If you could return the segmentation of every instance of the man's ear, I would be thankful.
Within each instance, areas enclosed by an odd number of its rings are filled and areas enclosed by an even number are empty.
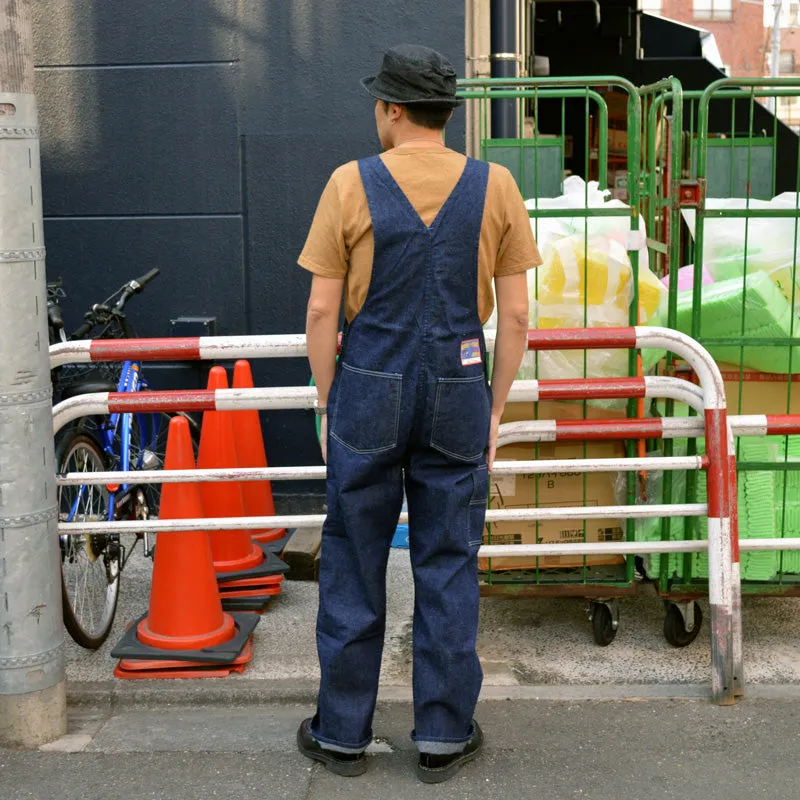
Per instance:
[[[405,108],[401,105],[393,103],[387,103],[387,114],[391,122],[395,122],[399,121],[405,113]]]

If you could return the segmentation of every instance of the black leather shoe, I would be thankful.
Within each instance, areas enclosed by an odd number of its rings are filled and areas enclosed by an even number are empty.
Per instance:
[[[363,753],[353,754],[345,754],[323,749],[320,744],[310,733],[311,717],[301,723],[297,733],[297,744],[301,753],[311,759],[323,763],[328,770],[343,777],[354,777],[362,775],[367,769],[367,760]]]
[[[430,784],[444,782],[456,775],[463,765],[475,759],[481,752],[483,745],[483,733],[477,721],[473,721],[474,729],[474,734],[460,753],[442,755],[421,752],[417,769],[417,776],[422,782]]]

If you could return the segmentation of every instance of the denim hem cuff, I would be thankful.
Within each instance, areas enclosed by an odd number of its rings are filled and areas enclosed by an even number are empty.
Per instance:
[[[463,752],[466,746],[468,740],[461,742],[449,742],[433,741],[417,740],[416,743],[420,753],[435,755],[446,755],[457,754]]]
[[[328,751],[351,755],[356,755],[364,752],[366,748],[372,741],[371,737],[362,744],[358,745],[343,744],[323,737],[311,730],[310,732],[313,738],[320,744],[321,748]]]
[[[411,738],[416,743],[419,750],[424,753],[445,755],[462,752],[469,741],[475,734],[475,727],[471,724],[469,732],[465,737],[453,738],[441,737],[428,739],[417,734],[416,730],[412,732]]]

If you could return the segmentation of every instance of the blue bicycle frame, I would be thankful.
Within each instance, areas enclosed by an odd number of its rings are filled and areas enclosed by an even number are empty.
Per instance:
[[[107,422],[98,426],[100,441],[103,449],[120,471],[142,469],[145,446],[141,447],[135,463],[131,463],[130,440],[133,413],[118,413],[111,414]],[[149,389],[149,384],[141,375],[141,362],[126,361],[123,365],[117,389],[121,393],[131,393]],[[136,413],[142,443],[153,449],[158,436],[160,424],[160,414]],[[117,493],[127,491],[130,485],[126,484],[118,487],[112,492],[109,488],[108,521],[113,521],[115,510],[115,498]],[[69,520],[74,519],[86,486],[81,486],[69,514]],[[114,449],[119,431],[119,453]]]

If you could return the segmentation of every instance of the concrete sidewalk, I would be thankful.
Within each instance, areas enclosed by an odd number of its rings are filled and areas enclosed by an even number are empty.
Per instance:
[[[674,649],[663,638],[664,609],[650,586],[644,586],[638,598],[621,601],[621,626],[615,641],[605,649],[595,645],[585,613],[586,602],[578,599],[482,598],[478,648],[483,662],[486,686],[569,685],[573,686],[692,685],[706,692],[710,682],[710,655],[707,604],[702,603],[705,619],[699,638],[688,648]],[[268,681],[288,682],[288,695],[282,689],[278,696],[310,701],[318,675],[314,629],[317,605],[317,584],[287,581],[282,594],[261,619],[254,637],[254,659],[244,674],[231,680],[226,698],[245,697],[261,696]],[[83,650],[67,639],[68,674],[73,694],[87,692],[96,701],[103,692],[132,693],[142,701],[149,695],[166,691],[195,697],[202,702],[203,692],[212,692],[216,681],[179,681],[176,688],[164,689],[165,681],[114,682],[110,649],[120,639],[125,625],[147,611],[151,565],[138,551],[122,575],[121,596],[115,627],[106,645],[96,653]],[[800,684],[800,599],[745,599],[743,615],[746,677],[748,684]],[[384,687],[410,686],[411,632],[413,588],[407,550],[392,550],[388,573],[388,618],[382,677]]]
[[[131,708],[72,708],[69,736],[37,753],[0,750],[0,796],[5,800],[118,800],[215,798],[281,800],[447,798],[546,798],[550,800],[640,800],[647,798],[686,800],[752,800],[796,797],[798,790],[797,763],[800,698],[779,700],[751,699],[731,708],[718,708],[705,702],[656,700],[647,702],[513,700],[482,701],[477,712],[486,733],[485,754],[446,785],[428,787],[418,782],[414,774],[415,750],[408,736],[412,721],[408,702],[380,702],[375,722],[375,740],[368,774],[356,779],[340,779],[302,757],[295,751],[294,738],[298,722],[311,713],[311,706],[290,704],[234,705],[227,708],[183,705]]]

